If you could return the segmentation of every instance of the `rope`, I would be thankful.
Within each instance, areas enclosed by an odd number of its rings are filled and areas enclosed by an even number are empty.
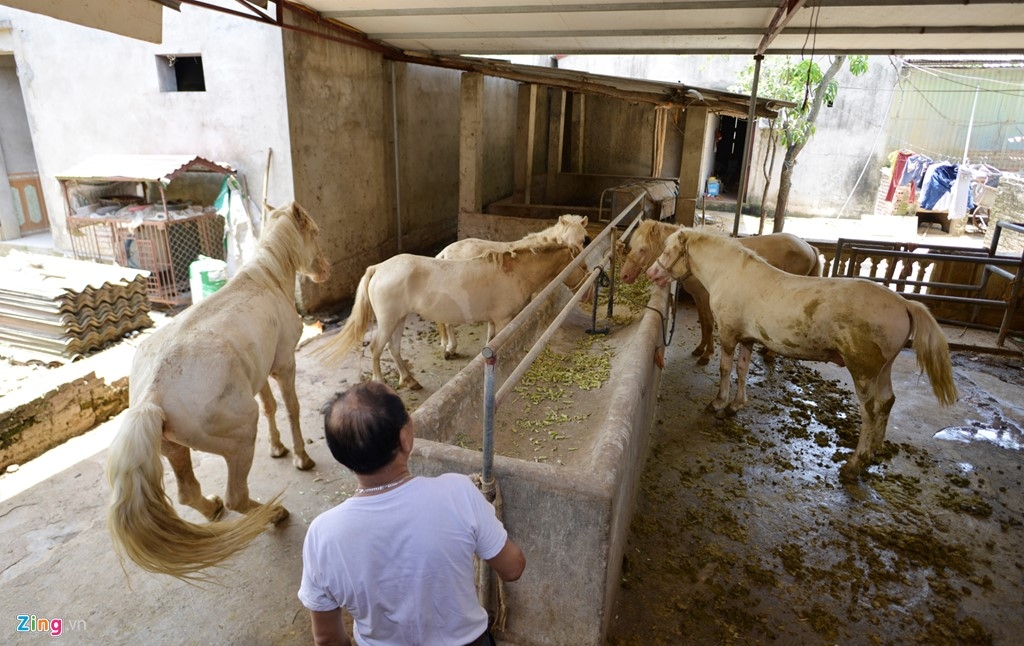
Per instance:
[[[667,329],[664,315],[660,310],[645,304],[645,308],[656,312],[661,320],[662,339],[664,347],[668,347],[671,343],[674,333],[676,318],[677,306],[679,295],[679,290],[682,284],[677,281],[675,293],[670,296],[671,300],[670,306],[671,326]]]
[[[499,486],[496,479],[485,484],[481,474],[471,474],[469,477],[489,502],[494,506],[496,515],[499,520],[503,520],[503,502]],[[499,577],[496,582],[497,594],[497,606],[495,610],[495,616],[491,628],[496,631],[501,632],[505,630],[507,618],[507,603],[504,583]],[[491,579],[488,573],[487,565],[475,557],[474,562],[475,572],[479,596],[481,584],[489,584]]]

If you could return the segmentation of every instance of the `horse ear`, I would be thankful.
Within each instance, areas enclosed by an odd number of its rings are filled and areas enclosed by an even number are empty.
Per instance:
[[[584,226],[587,226],[588,222],[588,218],[587,216],[583,216],[581,220],[581,224]]]
[[[294,219],[300,227],[303,230],[309,229],[313,221],[306,209],[300,205],[297,201],[292,201],[292,215]]]

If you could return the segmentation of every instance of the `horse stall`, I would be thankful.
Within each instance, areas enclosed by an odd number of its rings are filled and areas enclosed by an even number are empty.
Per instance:
[[[489,595],[493,612],[501,599],[507,609],[507,624],[497,633],[503,642],[519,644],[603,644],[620,582],[621,564],[656,403],[660,373],[655,354],[662,348],[668,298],[659,288],[635,310],[615,302],[612,317],[597,317],[598,306],[579,304],[557,277],[522,313],[463,368],[422,402],[413,413],[418,438],[411,466],[415,474],[434,475],[445,472],[482,473],[483,481],[495,480],[500,493],[500,514],[514,539],[529,556],[530,576]],[[604,363],[604,377],[581,383],[545,386],[543,375],[531,378],[519,361],[540,355],[531,372],[543,362],[542,347],[564,363],[575,352]],[[493,414],[493,462],[488,464],[487,433],[479,433],[492,414],[484,404],[495,387],[510,394]],[[608,249],[613,227],[607,228],[579,258],[593,268],[597,258]],[[491,359],[484,359],[491,347],[497,349]],[[588,280],[598,279],[601,273],[595,270]],[[494,382],[485,377],[490,367]],[[595,374],[591,363],[585,372]]]

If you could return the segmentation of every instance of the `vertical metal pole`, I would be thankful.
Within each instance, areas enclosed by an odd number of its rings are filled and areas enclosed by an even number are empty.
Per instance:
[[[968,153],[975,115],[976,108],[979,91],[979,87],[976,86],[972,107],[969,124],[967,132],[964,150],[961,164],[967,164],[968,158]]]
[[[492,350],[485,346],[482,351],[485,360],[484,365],[484,387],[483,398],[484,402],[483,419],[484,423],[482,444],[483,462],[481,480],[486,487],[492,480],[493,458],[493,443],[495,404],[495,374],[496,356]]]
[[[493,442],[495,403],[495,377],[496,355],[491,349],[485,346],[481,352],[484,357],[484,390],[483,394],[484,408],[484,425],[482,447],[483,461],[481,479],[481,490],[489,502],[493,503],[495,498],[493,475]],[[477,584],[478,600],[483,608],[489,611],[491,592],[491,569],[485,563],[481,563],[478,571]]]
[[[616,273],[616,237],[617,229],[613,228],[610,237],[611,250],[610,259],[610,279],[608,293],[607,316],[610,320],[613,314]],[[593,296],[596,309],[598,290],[595,288]],[[596,324],[593,326],[596,328]]]
[[[736,209],[732,236],[738,237],[743,205],[746,200],[747,188],[750,166],[750,157],[756,125],[756,103],[761,64],[764,57],[761,53],[754,56],[755,65],[748,116],[747,135],[745,139],[740,183],[738,187]]]
[[[399,157],[397,99],[395,62],[391,60],[390,65],[391,104],[392,110],[391,118],[392,122],[392,153],[394,162],[395,202],[397,253],[403,253],[402,213],[400,161]]]

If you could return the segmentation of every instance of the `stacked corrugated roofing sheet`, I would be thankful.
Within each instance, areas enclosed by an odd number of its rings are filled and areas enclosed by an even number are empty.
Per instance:
[[[153,322],[148,315],[150,307],[146,289],[148,272],[63,258],[14,252],[5,257],[0,257],[0,342],[16,347],[70,359],[85,355],[132,331],[151,326]]]

